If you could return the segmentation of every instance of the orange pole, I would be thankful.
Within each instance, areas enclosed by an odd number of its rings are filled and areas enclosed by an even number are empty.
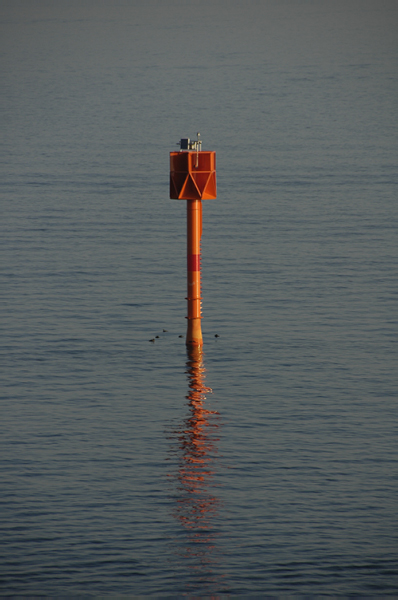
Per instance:
[[[203,346],[203,341],[201,327],[201,284],[200,261],[200,243],[202,231],[202,204],[201,200],[187,200],[187,280],[188,322],[186,344],[193,346]]]

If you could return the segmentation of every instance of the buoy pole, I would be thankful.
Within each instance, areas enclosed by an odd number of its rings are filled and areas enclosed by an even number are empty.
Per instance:
[[[201,200],[187,200],[187,291],[188,313],[187,317],[188,323],[187,329],[186,344],[192,346],[202,346],[203,342],[201,326],[201,269],[200,244],[202,232],[202,204]]]
[[[189,348],[197,347],[201,348],[203,344],[201,325],[201,264],[200,257],[201,249],[200,245],[202,232],[202,200],[216,199],[216,153],[212,151],[201,151],[201,144],[200,135],[198,132],[196,141],[192,141],[188,138],[181,138],[179,143],[180,151],[170,153],[170,199],[186,200],[187,204],[187,283],[188,321],[186,343]]]

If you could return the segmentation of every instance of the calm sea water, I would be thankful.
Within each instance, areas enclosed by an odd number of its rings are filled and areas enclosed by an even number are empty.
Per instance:
[[[397,291],[398,7],[395,0],[306,1],[55,1],[1,0],[0,7],[2,93],[1,206],[1,381],[0,594],[7,596],[129,596],[394,595],[398,592],[397,473]],[[169,153],[181,136],[195,137],[200,130],[204,149],[217,151],[218,200],[205,202],[202,253],[204,355],[188,354],[185,347],[186,310],[185,203],[168,200]]]

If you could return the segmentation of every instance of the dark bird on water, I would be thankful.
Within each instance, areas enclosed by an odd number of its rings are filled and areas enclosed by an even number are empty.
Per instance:
[[[154,343],[155,341],[155,339],[151,339],[148,341]]]
[[[217,334],[216,333],[214,337],[216,338],[221,337]]]

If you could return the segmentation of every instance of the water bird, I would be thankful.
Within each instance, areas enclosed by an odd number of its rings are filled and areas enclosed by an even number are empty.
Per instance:
[[[168,332],[168,330],[164,329],[163,328],[163,332]]]
[[[154,343],[155,341],[155,339],[151,339],[148,341]]]
[[[158,336],[155,336],[158,340],[160,336],[156,335]]]
[[[218,338],[221,337],[217,334],[216,333],[214,337],[216,338]]]
[[[179,335],[179,338],[183,338],[184,336],[183,335]]]

